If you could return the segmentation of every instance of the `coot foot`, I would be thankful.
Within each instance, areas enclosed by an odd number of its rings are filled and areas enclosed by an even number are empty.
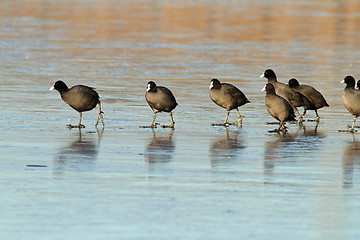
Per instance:
[[[138,126],[141,128],[153,128],[151,129],[158,128],[156,127],[161,124],[158,123],[155,123],[153,124],[152,124],[148,126]]]
[[[171,125],[163,125],[160,127],[165,128],[170,128],[174,129],[174,124],[169,124]]]
[[[352,125],[348,125],[348,128],[352,128]],[[354,128],[360,128],[360,126],[354,126]]]
[[[66,126],[70,129],[75,128],[85,128],[85,126],[81,124],[77,125],[73,125],[69,124]]]
[[[227,127],[231,125],[235,125],[229,122],[225,122],[227,123],[212,123],[211,126],[220,126]]]
[[[346,130],[338,130],[338,132],[346,132],[355,133],[359,131],[355,129],[354,129],[350,129]]]
[[[282,131],[278,129],[273,129],[275,130],[268,130],[269,133],[278,133]]]
[[[267,125],[274,125],[279,124],[279,122],[266,122]]]

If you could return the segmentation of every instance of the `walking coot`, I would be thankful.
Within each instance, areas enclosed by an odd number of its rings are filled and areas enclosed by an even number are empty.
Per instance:
[[[173,128],[175,123],[173,119],[172,112],[176,107],[178,104],[174,96],[171,91],[167,88],[162,86],[157,86],[154,81],[149,81],[147,85],[147,90],[145,94],[145,98],[147,102],[153,111],[154,113],[153,121],[149,127],[154,128],[156,127],[155,121],[156,119],[156,114],[159,112],[168,112],[170,116],[172,122],[168,125],[163,125],[163,127],[168,127]]]
[[[295,121],[295,115],[292,106],[282,97],[276,94],[275,89],[272,83],[267,83],[262,90],[262,91],[266,91],[266,108],[269,114],[280,122],[279,127],[276,131],[286,131],[285,122],[288,121]]]
[[[302,84],[300,85],[298,81],[294,78],[293,78],[289,80],[288,84],[291,88],[305,96],[306,98],[310,100],[312,104],[310,108],[304,108],[304,111],[303,116],[305,116],[307,110],[314,110],[316,114],[316,121],[320,120],[317,110],[324,107],[329,107],[329,106],[322,94],[313,87],[311,86]]]
[[[354,128],[357,117],[360,115],[360,91],[355,90],[355,79],[351,76],[347,76],[340,82],[346,84],[346,86],[343,92],[343,98],[344,104],[346,108],[354,117],[350,132],[355,132]]]
[[[305,106],[304,105],[304,101],[302,96],[287,85],[283,83],[277,81],[277,78],[275,73],[272,69],[268,69],[264,71],[264,73],[259,77],[264,77],[268,79],[268,83],[272,83],[275,89],[276,94],[282,97],[290,103],[294,110],[299,116],[299,122],[302,122],[302,115],[298,112],[297,107]]]
[[[61,97],[67,104],[80,113],[80,119],[78,125],[72,126],[74,125],[68,125],[68,127],[73,128],[75,127],[80,128],[84,128],[85,126],[81,124],[82,116],[82,112],[87,111],[94,109],[97,105],[99,106],[98,117],[97,121],[95,125],[96,127],[100,121],[100,119],[104,127],[103,113],[101,110],[101,105],[98,93],[94,89],[94,88],[83,85],[78,85],[74,86],[69,89],[63,81],[59,80],[49,89],[52,90],[56,90],[60,93]]]
[[[224,122],[224,126],[231,123],[228,123],[228,118],[231,110],[236,109],[238,115],[238,119],[237,120],[234,124],[242,123],[242,117],[239,112],[238,107],[250,102],[247,98],[242,91],[241,91],[236,87],[230,84],[226,83],[222,83],[217,79],[212,79],[210,83],[210,97],[212,101],[221,107],[226,108],[227,112]]]

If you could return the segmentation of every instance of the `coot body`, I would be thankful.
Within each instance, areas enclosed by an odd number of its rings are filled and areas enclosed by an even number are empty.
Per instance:
[[[357,118],[360,114],[360,91],[355,90],[355,79],[351,76],[346,76],[343,81],[340,82],[347,84],[343,92],[343,101],[346,108],[350,113],[354,116],[353,123],[350,130],[352,132],[354,132],[355,123]]]
[[[147,90],[145,94],[145,98],[147,102],[153,111],[154,113],[154,117],[152,122],[150,126],[152,128],[156,127],[155,122],[156,118],[156,114],[159,112],[168,112],[170,116],[171,120],[171,121],[170,125],[164,126],[162,127],[174,127],[175,123],[173,119],[172,112],[176,107],[178,104],[172,92],[167,88],[163,86],[157,86],[155,82],[151,81],[149,81],[147,85]]]
[[[241,123],[242,121],[242,117],[239,112],[238,107],[245,105],[246,103],[250,103],[250,102],[247,98],[243,92],[236,87],[231,84],[227,83],[222,83],[217,79],[212,79],[210,83],[210,97],[213,102],[219,106],[225,108],[227,111],[226,117],[224,123],[225,125],[228,124],[228,118],[231,110],[236,109],[236,110],[238,114],[238,118],[236,122],[233,124]]]
[[[276,131],[286,131],[285,122],[288,121],[295,121],[295,115],[292,106],[282,97],[276,94],[275,88],[274,87],[272,83],[267,83],[263,89],[262,90],[262,91],[266,91],[266,98],[265,96],[266,104],[266,108],[269,114],[280,122],[279,127]]]
[[[302,84],[300,85],[298,81],[294,78],[293,78],[289,80],[288,84],[291,88],[305,96],[306,98],[310,100],[312,104],[310,108],[304,108],[304,115],[306,114],[306,110],[314,110],[316,114],[318,122],[320,118],[318,114],[317,110],[324,107],[329,107],[329,105],[321,93],[313,87],[308,85]]]
[[[98,93],[96,92],[94,88],[83,85],[76,85],[70,88],[69,89],[63,81],[59,80],[49,89],[52,90],[57,90],[60,94],[62,100],[75,110],[79,112],[80,118],[78,125],[72,126],[74,125],[67,125],[70,127],[77,127],[81,128],[86,127],[81,124],[82,116],[82,112],[89,111],[93,109],[99,104],[99,113],[97,121],[95,126],[97,126],[100,120],[101,120],[104,127],[104,123],[101,109],[101,105]]]

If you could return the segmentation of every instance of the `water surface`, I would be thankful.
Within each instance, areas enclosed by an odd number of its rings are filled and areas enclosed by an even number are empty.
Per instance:
[[[344,85],[339,82],[347,75],[354,75],[358,80],[360,24],[360,3],[354,0],[300,1],[154,1],[110,1],[83,0],[69,1],[5,0],[0,3],[0,71],[0,89],[2,112],[0,119],[1,178],[0,237],[6,239],[235,239],[241,238],[264,239],[359,239],[359,213],[360,135],[337,132],[351,123],[352,117],[343,106],[341,96]],[[266,80],[258,78],[266,68],[274,69],[282,83],[295,76],[301,83],[311,84],[323,93],[331,107],[319,111],[322,118],[319,124],[307,122],[301,127],[290,125],[288,134],[267,133],[277,126],[265,124],[273,120],[266,111],[262,89]],[[94,128],[97,110],[84,113],[85,130],[66,129],[65,125],[77,123],[79,115],[60,100],[59,93],[47,91],[58,78],[70,85],[83,84],[96,87],[100,95],[105,116],[106,129]],[[245,117],[242,127],[212,127],[210,123],[220,123],[225,117],[225,111],[209,100],[208,84],[213,77],[234,84],[244,92],[251,102],[239,109]],[[152,114],[143,97],[148,80],[170,87],[180,104],[174,111],[175,129],[144,129],[138,127],[152,123]],[[169,122],[169,114],[161,113],[157,119],[162,125]],[[316,115],[311,111],[307,111],[309,119]],[[231,113],[230,120],[234,121],[236,114]]]

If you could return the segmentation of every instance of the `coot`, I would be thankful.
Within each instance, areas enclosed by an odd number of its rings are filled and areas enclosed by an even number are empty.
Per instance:
[[[355,79],[351,76],[347,76],[340,82],[346,84],[346,86],[343,92],[343,98],[344,104],[346,108],[354,117],[350,132],[355,132],[354,128],[357,117],[360,115],[360,91],[356,91],[355,88]]]
[[[306,98],[310,100],[312,104],[310,108],[304,108],[304,111],[303,116],[305,116],[307,110],[314,110],[316,114],[316,121],[320,120],[317,110],[324,107],[329,107],[329,106],[322,94],[313,87],[308,85],[302,84],[300,85],[298,81],[294,78],[293,78],[289,80],[288,84],[291,88],[305,96]]]
[[[71,128],[75,127],[80,128],[84,128],[85,126],[81,124],[82,116],[82,112],[86,111],[90,111],[98,105],[98,118],[95,126],[97,126],[100,120],[104,127],[103,113],[101,110],[101,105],[98,93],[94,89],[94,88],[83,85],[75,85],[69,89],[63,81],[60,80],[55,82],[55,84],[49,90],[56,90],[60,93],[61,97],[69,106],[78,111],[80,115],[80,119],[78,125],[73,126],[72,124],[67,126]]]
[[[155,121],[156,119],[156,114],[159,112],[168,112],[170,116],[172,122],[168,125],[164,125],[163,127],[168,127],[173,128],[175,123],[173,119],[172,112],[176,107],[178,104],[174,96],[171,91],[167,88],[163,86],[157,86],[154,81],[149,81],[147,85],[147,90],[145,94],[145,98],[147,102],[153,111],[154,113],[153,121],[149,127],[154,128],[156,127]]]
[[[298,113],[297,107],[305,106],[303,98],[301,95],[285,84],[277,81],[277,78],[275,73],[272,69],[268,69],[264,71],[264,73],[259,77],[264,77],[268,79],[268,83],[272,83],[275,89],[277,95],[281,96],[282,97],[290,103],[294,110],[299,116],[299,122],[301,122],[303,117],[302,116],[299,112]]]
[[[287,131],[285,124],[286,121],[295,121],[295,115],[292,106],[282,97],[276,94],[275,89],[272,83],[267,83],[262,90],[262,91],[266,91],[266,108],[269,114],[280,122],[279,127],[276,131]]]
[[[239,112],[238,107],[250,102],[242,91],[241,91],[236,87],[228,83],[222,83],[217,79],[212,79],[210,83],[210,97],[212,101],[221,107],[226,108],[227,112],[224,122],[224,126],[231,123],[228,123],[228,118],[231,110],[236,109],[238,115],[238,119],[237,120],[234,124],[242,123],[242,117]]]

